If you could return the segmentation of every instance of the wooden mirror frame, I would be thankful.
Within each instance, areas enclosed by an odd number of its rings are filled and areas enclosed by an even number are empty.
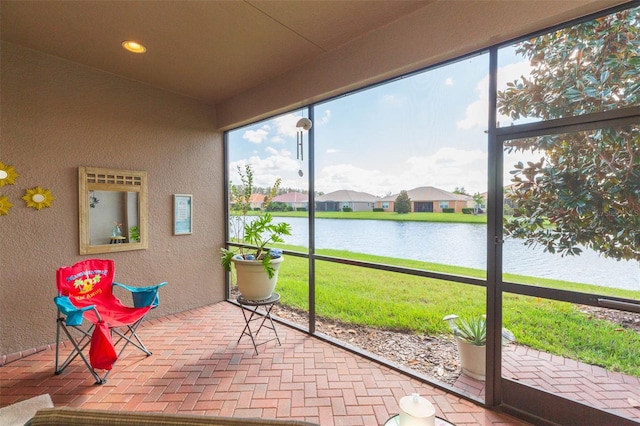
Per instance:
[[[78,168],[79,196],[79,250],[81,255],[148,249],[148,235],[147,172],[109,169],[82,166]],[[90,191],[111,191],[127,193],[138,193],[137,202],[139,237],[139,241],[116,244],[109,244],[91,245],[90,212]]]

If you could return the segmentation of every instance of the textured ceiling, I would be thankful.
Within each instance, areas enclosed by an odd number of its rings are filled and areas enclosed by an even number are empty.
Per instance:
[[[318,57],[429,4],[433,0],[389,1],[142,1],[4,1],[0,3],[0,24],[2,40],[40,51],[154,86],[199,99],[213,104],[234,96]],[[121,48],[121,42],[128,39],[139,41],[148,47],[144,55],[134,55]]]

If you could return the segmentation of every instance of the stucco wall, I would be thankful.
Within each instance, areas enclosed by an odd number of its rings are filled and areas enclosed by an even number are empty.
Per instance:
[[[71,264],[88,257],[78,255],[78,165],[147,171],[149,187],[149,249],[94,256],[115,259],[117,280],[135,285],[147,285],[166,280],[170,284],[162,290],[160,308],[152,312],[152,318],[223,300],[223,272],[218,262],[218,249],[224,244],[223,193],[223,152],[222,133],[215,130],[215,113],[212,108],[191,99],[182,97],[7,43],[3,43],[1,53],[1,96],[0,161],[15,167],[19,176],[15,184],[0,187],[0,195],[6,195],[13,205],[8,216],[0,216],[0,233],[2,240],[0,251],[0,355],[12,354],[54,342],[56,310],[51,299],[56,295],[55,272],[59,266]],[[193,235],[172,236],[172,197],[174,193],[193,194]],[[39,185],[50,190],[55,198],[51,207],[39,211],[27,207],[21,198],[26,190]]]

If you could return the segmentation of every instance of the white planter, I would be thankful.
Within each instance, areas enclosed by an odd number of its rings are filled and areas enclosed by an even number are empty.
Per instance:
[[[272,278],[269,278],[267,272],[264,268],[263,264],[259,261],[253,260],[246,260],[239,256],[233,256],[232,262],[235,264],[238,289],[244,299],[251,300],[263,300],[269,298],[272,294],[275,288],[278,276],[278,270],[281,264],[284,260],[283,256],[271,260],[271,264],[274,269],[274,274]]]
[[[484,381],[486,374],[486,346],[477,346],[469,343],[458,338],[457,340],[463,374],[475,379]]]

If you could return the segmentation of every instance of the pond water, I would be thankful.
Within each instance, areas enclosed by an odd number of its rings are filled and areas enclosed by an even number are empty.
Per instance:
[[[324,219],[316,219],[316,249],[325,248],[460,266],[486,270],[486,225],[449,223]],[[521,240],[507,239],[503,247],[503,267],[505,272],[536,277],[556,279],[640,291],[640,264],[636,261],[618,261],[602,257],[592,250],[585,249],[581,255],[562,257],[558,254],[549,254],[539,247],[525,247]],[[308,227],[306,218],[275,218],[276,222],[287,220],[292,226],[292,236],[284,238],[286,244],[308,246]]]

